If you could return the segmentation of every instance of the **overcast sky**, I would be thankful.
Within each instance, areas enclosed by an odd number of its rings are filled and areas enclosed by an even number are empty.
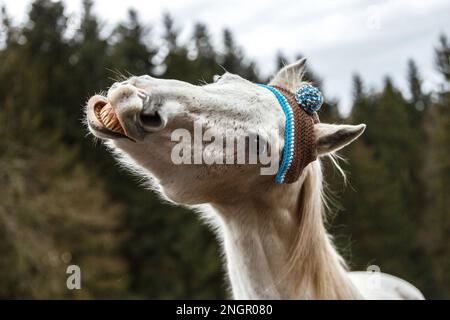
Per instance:
[[[142,22],[153,24],[155,33],[159,33],[162,13],[169,11],[183,32],[184,38],[188,36],[195,21],[207,23],[215,39],[220,39],[221,30],[225,27],[230,28],[248,56],[257,61],[262,73],[268,75],[274,72],[274,57],[281,49],[290,59],[300,52],[307,57],[309,66],[324,80],[325,96],[336,98],[340,101],[340,107],[343,114],[348,111],[351,101],[351,76],[356,71],[363,77],[368,87],[380,87],[384,75],[391,75],[398,86],[406,90],[406,63],[408,58],[412,58],[419,64],[426,88],[436,87],[440,80],[433,64],[433,47],[437,45],[439,34],[445,33],[450,37],[450,0],[392,0],[388,1],[350,0],[333,1],[267,0],[250,1],[238,0],[217,1],[195,0],[96,0],[94,9],[105,23],[106,27],[126,18],[127,8],[132,7],[139,11]],[[0,0],[0,3],[5,3],[9,12],[18,22],[23,20],[29,6],[30,0]],[[66,0],[67,13],[79,18],[81,0]]]

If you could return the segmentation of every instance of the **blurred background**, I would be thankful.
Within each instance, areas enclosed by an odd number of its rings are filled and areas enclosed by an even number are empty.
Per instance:
[[[228,298],[219,248],[213,235],[192,212],[164,204],[152,192],[144,190],[136,179],[120,169],[102,145],[95,144],[82,123],[84,104],[89,96],[107,88],[120,75],[145,74],[203,84],[225,69],[253,81],[264,82],[281,66],[303,56],[310,58],[306,77],[322,88],[328,101],[319,114],[323,122],[366,123],[369,127],[360,139],[341,153],[349,162],[343,165],[349,176],[348,185],[326,164],[326,171],[330,192],[338,204],[330,211],[329,228],[352,269],[364,270],[372,265],[414,283],[428,298],[450,299],[450,40],[450,3],[446,1],[349,1],[314,4],[309,1],[222,3],[201,1],[81,1],[0,1],[0,298],[18,299],[31,298],[88,298],[162,299],[169,298]],[[80,265],[82,290],[68,290],[66,268],[72,264]]]

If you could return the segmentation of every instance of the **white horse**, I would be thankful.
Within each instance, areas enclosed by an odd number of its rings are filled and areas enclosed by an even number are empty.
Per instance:
[[[168,200],[200,211],[215,231],[224,251],[232,294],[235,299],[423,299],[423,295],[412,285],[396,277],[381,273],[349,272],[343,260],[336,250],[324,225],[323,179],[320,158],[332,154],[350,143],[363,133],[365,125],[316,124],[314,128],[318,159],[306,167],[297,182],[290,184],[275,184],[273,175],[260,175],[261,164],[222,165],[194,164],[175,164],[171,156],[174,146],[180,142],[171,140],[171,132],[181,128],[194,135],[194,121],[201,121],[203,129],[234,138],[256,134],[271,141],[276,141],[282,150],[284,139],[285,116],[274,95],[267,90],[234,74],[226,73],[210,84],[199,86],[176,80],[157,79],[149,76],[133,77],[110,88],[106,98],[98,95],[90,99],[87,106],[87,123],[92,134],[103,140],[118,157],[123,166],[149,179],[152,187]],[[270,83],[293,91],[300,85],[305,59],[282,68]],[[211,153],[222,152],[213,148]]]

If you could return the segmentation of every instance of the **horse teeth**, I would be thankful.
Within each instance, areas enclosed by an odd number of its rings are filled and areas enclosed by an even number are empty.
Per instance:
[[[113,131],[118,133],[125,134],[125,132],[121,125],[121,124],[113,110],[112,105],[108,104],[101,109],[97,111],[97,115],[99,119],[106,129]]]

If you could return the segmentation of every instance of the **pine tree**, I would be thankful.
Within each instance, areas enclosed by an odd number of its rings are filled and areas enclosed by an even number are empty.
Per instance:
[[[194,69],[194,73],[192,77],[197,85],[200,81],[206,83],[211,82],[214,75],[223,73],[223,71],[220,67],[218,61],[218,56],[211,42],[210,36],[206,25],[199,23],[197,23],[194,27],[192,38],[193,52],[195,54],[195,58],[193,62]]]
[[[6,5],[2,5],[0,9],[0,40],[6,47],[13,46],[18,42],[17,32],[17,28],[13,27],[11,19],[7,11]]]
[[[0,250],[2,257],[0,264],[0,273],[5,280],[0,285],[0,297],[5,298],[16,298],[123,297],[127,286],[124,261],[118,251],[119,235],[116,230],[122,211],[119,204],[111,205],[111,198],[97,175],[85,166],[76,147],[68,143],[67,133],[76,122],[78,135],[83,135],[78,119],[72,119],[72,109],[78,110],[81,106],[73,104],[71,87],[74,83],[66,76],[74,71],[68,62],[69,44],[63,36],[65,28],[64,8],[61,3],[39,0],[33,2],[26,25],[16,32],[24,40],[20,43],[6,43],[6,47],[0,50],[0,81],[1,85],[0,106],[0,183],[4,189],[0,197]],[[83,290],[79,292],[68,291],[66,285],[66,268],[69,263],[78,264],[83,272],[82,280]],[[16,28],[10,24],[9,30]]]
[[[426,137],[425,144],[425,164],[423,174],[425,189],[425,205],[420,232],[420,239],[428,254],[433,267],[432,274],[434,281],[431,286],[438,296],[445,298],[449,297],[450,276],[447,274],[450,267],[450,246],[447,238],[450,231],[449,215],[450,201],[448,195],[450,188],[450,152],[448,147],[450,143],[450,93],[448,85],[450,81],[449,72],[450,50],[444,35],[440,39],[440,47],[435,49],[436,64],[444,80],[441,89],[437,96],[438,100],[426,108],[425,123]]]
[[[439,47],[435,49],[435,59],[437,68],[447,82],[450,82],[450,46],[447,40],[447,39],[446,35],[442,34],[440,38],[440,42]]]
[[[112,48],[112,58],[114,68],[128,76],[130,74],[137,75],[152,74],[154,66],[152,60],[157,52],[150,40],[149,36],[150,30],[148,27],[142,25],[139,20],[138,13],[134,10],[128,10],[128,21],[125,23],[121,23],[115,30],[112,36],[114,42]]]
[[[225,70],[229,72],[238,74],[250,81],[258,82],[259,78],[255,69],[255,63],[245,61],[244,53],[241,48],[239,48],[235,42],[233,35],[229,29],[225,29],[223,32],[223,43],[224,51],[220,58],[220,62],[222,66]]]
[[[352,78],[353,86],[353,97],[354,101],[359,101],[363,99],[364,95],[364,87],[363,82],[359,74],[354,74]]]
[[[198,71],[195,71],[192,61],[188,57],[188,50],[186,47],[179,43],[179,31],[175,26],[173,18],[168,14],[164,14],[163,21],[164,30],[163,39],[165,43],[166,49],[168,51],[164,58],[163,62],[165,69],[161,76],[165,78],[174,79],[178,79],[189,82],[195,83],[199,80],[194,74]]]
[[[423,92],[422,85],[422,80],[419,73],[417,66],[413,59],[408,60],[408,77],[409,89],[411,97],[411,101],[415,108],[420,111],[424,109],[426,101],[425,100],[425,96]],[[415,110],[410,110],[413,111]]]
[[[352,91],[353,103],[349,119],[350,123],[364,123],[367,125],[367,129],[364,133],[363,138],[369,144],[375,143],[374,139],[372,136],[372,129],[376,124],[372,124],[374,114],[376,109],[375,102],[376,104],[376,98],[368,92],[362,79],[359,74],[354,74],[352,78],[352,82],[353,86]]]
[[[409,114],[411,107],[389,78],[386,78],[382,92],[374,95],[365,93],[361,80],[357,75],[354,79],[354,104],[350,118],[354,121],[368,123],[367,130],[357,143],[350,145],[344,154],[349,160],[351,168],[349,177],[352,187],[345,190],[343,201],[344,212],[338,218],[338,222],[348,225],[354,242],[352,246],[353,265],[358,269],[366,269],[368,263],[379,265],[382,271],[394,274],[410,280],[420,288],[428,290],[428,285],[432,280],[429,276],[425,277],[424,272],[430,274],[430,265],[426,259],[426,255],[417,238],[421,213],[421,184],[417,179],[418,171],[422,168],[420,160],[421,156],[416,147],[415,131],[420,130],[414,126]],[[397,259],[391,259],[394,251]]]
[[[284,67],[284,66],[288,64],[288,59],[284,54],[282,51],[278,51],[275,58],[276,59],[275,64],[275,72],[279,70]]]
[[[112,76],[111,71],[107,70],[114,67],[112,65],[108,65],[109,51],[107,40],[101,38],[100,34],[101,30],[99,21],[92,11],[93,4],[92,0],[83,0],[83,8],[80,26],[75,35],[72,45],[72,53],[70,60],[74,64],[76,73],[80,80],[79,85],[83,87],[76,89],[77,93],[84,93],[84,96],[98,92],[106,87],[109,81],[108,77]],[[86,77],[87,74],[91,75],[87,80]]]
[[[163,16],[163,20],[164,32],[163,38],[165,41],[169,52],[175,51],[180,48],[178,42],[179,30],[175,27],[173,18],[169,13],[165,13]]]

